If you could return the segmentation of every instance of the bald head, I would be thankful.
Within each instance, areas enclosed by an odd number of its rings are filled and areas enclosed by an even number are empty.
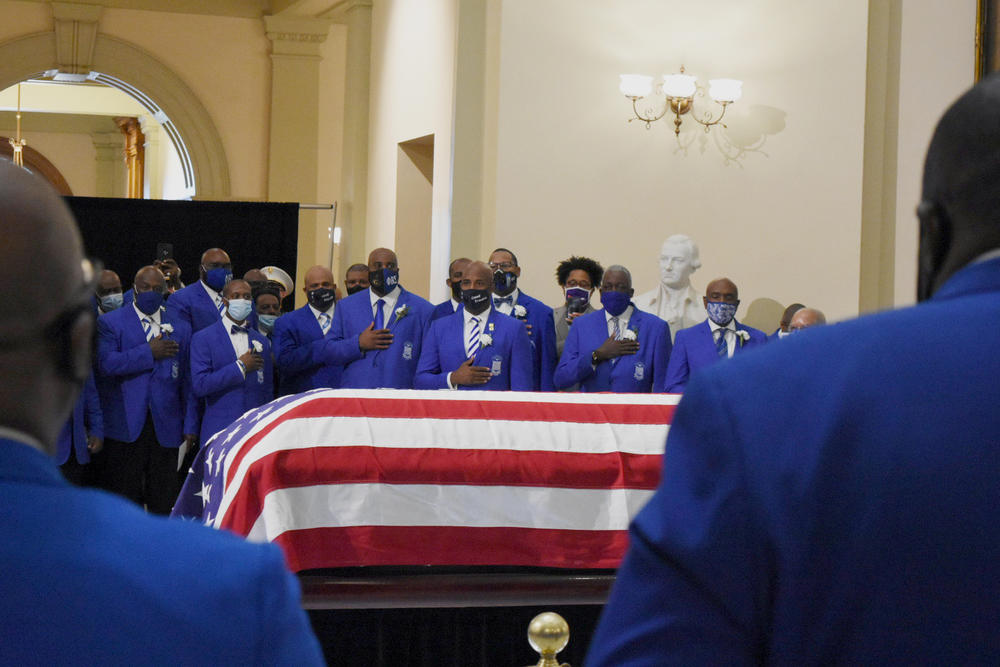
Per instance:
[[[382,296],[395,289],[398,284],[398,260],[394,251],[384,248],[378,248],[370,252],[368,259],[368,268],[370,272],[370,288],[376,294]]]
[[[235,279],[228,282],[223,288],[221,294],[226,299],[240,298],[243,299],[251,299],[251,288],[247,281],[240,279]]]
[[[734,282],[727,278],[719,278],[712,281],[707,285],[705,297],[707,301],[739,302],[738,289]]]
[[[992,74],[959,98],[946,112],[938,123],[927,153],[924,170],[922,200],[918,208],[920,235],[918,258],[918,299],[927,299],[955,272],[980,255],[1000,246],[1000,225],[995,212],[1000,209],[1000,125],[996,119],[996,110],[1000,104],[1000,75]]]
[[[470,261],[465,268],[462,279],[462,284],[464,289],[481,289],[488,288],[492,286],[493,271],[487,263],[480,261]],[[467,278],[469,282],[468,287],[466,283]]]
[[[382,268],[398,268],[398,261],[395,251],[385,248],[378,248],[371,251],[368,258],[368,266],[369,270],[376,270]]]
[[[796,312],[791,321],[789,327],[790,331],[798,331],[803,329],[826,324],[826,319],[824,314],[820,311],[816,309],[804,307]]]
[[[114,293],[119,293],[123,290],[118,274],[110,270],[101,270],[96,286],[95,291],[98,297],[102,297]]]
[[[331,270],[321,265],[316,265],[307,270],[305,275],[304,288],[306,292],[322,287],[332,288],[334,285],[334,278]]]
[[[4,285],[5,301],[0,313],[0,386],[0,425],[28,433],[49,449],[54,445],[58,432],[71,410],[78,392],[90,369],[90,351],[94,322],[88,303],[94,280],[89,264],[83,262],[81,240],[70,212],[59,195],[41,179],[7,161],[0,161],[0,227],[3,231],[3,241],[0,245],[0,284]],[[61,316],[65,317],[56,330],[50,329]]]

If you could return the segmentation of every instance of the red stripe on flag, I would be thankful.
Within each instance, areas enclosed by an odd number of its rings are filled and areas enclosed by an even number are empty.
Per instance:
[[[284,551],[289,567],[294,571],[332,567],[377,566],[396,565],[525,566],[571,568],[618,568],[627,546],[627,531],[552,530],[520,528],[412,527],[390,526],[357,526],[287,531],[274,540]]]
[[[264,498],[272,491],[284,488],[336,484],[366,483],[541,487],[580,489],[655,489],[659,483],[661,456],[620,453],[569,453],[545,451],[482,450],[422,448],[383,448],[364,446],[316,447],[306,449],[280,450],[262,458],[251,465],[220,525],[243,535],[248,534],[262,511]]]
[[[660,405],[551,403],[528,401],[491,401],[408,399],[340,397],[319,397],[292,408],[278,419],[263,427],[245,442],[235,456],[226,473],[226,485],[231,484],[236,471],[249,450],[282,422],[298,418],[337,417],[416,419],[475,419],[508,421],[566,422],[596,424],[604,423],[662,425],[671,423],[676,405]]]

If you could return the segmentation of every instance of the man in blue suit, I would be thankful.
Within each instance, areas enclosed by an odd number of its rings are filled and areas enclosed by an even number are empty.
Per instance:
[[[219,322],[225,309],[223,304],[222,289],[233,278],[232,264],[227,252],[218,248],[212,248],[203,253],[199,268],[200,280],[174,292],[167,301],[167,315],[171,321],[181,321],[188,325],[192,333],[196,333],[212,324]]]
[[[318,388],[339,388],[343,367],[331,361],[329,348],[324,344],[331,329],[335,307],[335,293],[336,287],[332,273],[328,268],[318,265],[312,267],[306,272],[303,290],[307,297],[307,304],[300,308],[279,318],[275,323],[274,340],[276,364],[281,376],[280,394],[285,395],[299,393]]]
[[[66,479],[79,486],[90,486],[95,482],[91,463],[91,455],[101,451],[104,437],[102,411],[93,373],[88,376],[82,393],[75,405],[69,418],[60,432],[56,444],[55,460]]]
[[[426,300],[403,289],[399,282],[399,267],[396,255],[391,249],[379,248],[371,252],[368,259],[370,288],[342,299],[335,309],[326,356],[332,363],[344,365],[341,384],[345,388],[412,388],[423,339],[433,308]]]
[[[0,313],[0,454],[0,590],[1,662],[14,665],[101,664],[322,664],[322,655],[300,605],[297,581],[285,568],[280,550],[272,545],[251,545],[232,535],[186,522],[150,517],[127,501],[104,492],[75,488],[61,477],[53,459],[56,438],[92,368],[90,353],[95,318],[89,303],[95,282],[91,265],[82,263],[81,242],[65,203],[45,182],[10,163],[0,163],[0,223],[5,237],[0,247],[0,283],[18,298],[8,299]]]
[[[449,299],[436,305],[432,314],[431,321],[451,315],[457,312],[462,303],[462,287],[461,285],[464,272],[472,260],[464,257],[453,260],[449,266],[449,278],[445,281],[451,293]]]
[[[604,272],[600,288],[603,309],[578,316],[569,331],[561,359],[555,371],[554,382],[557,389],[564,389],[579,383],[581,392],[649,393],[663,381],[671,354],[671,345],[669,327],[666,322],[635,307],[631,300],[634,293],[630,272],[623,266],[613,265]]]
[[[95,302],[97,309],[97,315],[99,316],[118,309],[125,303],[123,295],[121,282],[119,277],[114,271],[108,270],[102,270],[95,288]]]
[[[535,387],[531,364],[531,347],[524,324],[491,308],[493,273],[491,267],[482,262],[472,262],[465,269],[462,281],[463,308],[449,316],[433,321],[425,339],[414,382],[414,389],[465,389],[531,391]]]
[[[215,433],[229,425],[247,411],[271,401],[273,397],[273,365],[270,344],[265,336],[248,324],[252,306],[252,292],[248,283],[242,279],[231,281],[223,287],[222,297],[226,310],[222,320],[194,334],[191,344],[191,372],[193,393],[202,403],[203,413],[200,433],[202,442],[207,442]]]
[[[345,292],[349,296],[368,288],[370,286],[369,281],[369,273],[367,265],[359,263],[350,266],[345,273]]]
[[[494,272],[494,294],[493,305],[501,313],[519,319],[526,324],[532,351],[533,387],[536,391],[555,391],[552,376],[557,362],[555,329],[552,308],[522,292],[516,285],[521,272],[516,256],[507,248],[498,248],[490,255],[489,266]]]
[[[138,270],[134,280],[134,300],[126,306],[100,317],[98,321],[98,389],[100,394],[106,438],[101,485],[124,496],[155,513],[169,514],[180,488],[177,472],[178,447],[185,441],[188,448],[197,442],[198,422],[192,397],[188,364],[191,335],[186,323],[171,318],[162,306],[166,288],[163,274],[151,265]]]
[[[818,665],[1000,664],[1000,531],[997,526],[1000,413],[1000,356],[994,343],[1000,324],[1000,121],[1000,78],[993,74],[954,104],[938,124],[927,155],[919,215],[918,298],[921,304],[801,333],[693,376],[669,430],[661,486],[630,527],[630,546],[590,650],[588,665]]]
[[[690,376],[721,360],[730,358],[745,351],[765,344],[768,339],[764,332],[742,324],[734,318],[739,304],[738,289],[732,281],[726,278],[719,278],[708,284],[703,301],[709,316],[704,322],[677,332],[674,342],[674,346],[664,383],[657,385],[656,391],[678,393],[683,392]]]

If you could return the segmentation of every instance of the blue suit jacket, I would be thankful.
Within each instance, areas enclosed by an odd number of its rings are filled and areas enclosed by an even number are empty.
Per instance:
[[[191,346],[191,369],[193,392],[203,403],[203,414],[200,434],[201,442],[205,443],[213,435],[230,424],[247,411],[273,400],[273,365],[269,340],[257,330],[250,329],[248,333],[250,340],[260,343],[264,362],[260,371],[248,372],[245,378],[237,364],[237,358],[228,332],[225,327],[229,320],[225,319],[193,335]]]
[[[553,376],[557,361],[555,328],[552,308],[519,290],[518,299],[515,305],[523,306],[527,312],[525,320],[532,327],[529,337],[532,348],[533,389],[537,391],[555,391]]]
[[[984,333],[1000,331],[1000,259],[959,270],[926,304],[812,329],[693,376],[669,430],[661,486],[631,526],[629,549],[590,650],[589,665],[802,664],[1000,664],[1000,532],[997,527],[1000,414],[1000,358],[994,346],[983,350]]]
[[[102,439],[104,435],[102,414],[99,397],[93,373],[88,378],[81,394],[75,405],[72,413],[60,433],[57,440],[55,462],[60,465],[66,463],[72,448],[77,462],[84,464],[90,462],[90,456],[87,444],[87,436],[92,435]]]
[[[440,318],[449,316],[457,312],[452,305],[451,298],[435,306],[430,319],[432,321]],[[462,307],[460,302],[459,307],[460,309]]]
[[[0,615],[4,636],[0,661],[18,665],[97,664],[193,664],[323,665],[319,647],[300,604],[298,582],[284,566],[282,552],[275,546],[250,544],[233,535],[187,522],[152,517],[130,502],[107,493],[73,487],[64,480],[48,456],[20,442],[0,438],[0,591],[4,603]]]
[[[190,328],[192,333],[196,333],[214,323],[220,321],[221,316],[213,300],[208,294],[200,280],[186,286],[170,295],[166,302],[167,312],[172,321],[179,320],[185,322]]]
[[[505,315],[492,308],[484,331],[492,336],[491,344],[480,348],[476,353],[473,365],[490,368],[494,375],[485,385],[469,386],[462,385],[458,389],[532,391],[534,386],[531,364],[531,345],[523,323],[511,317]],[[425,339],[414,382],[414,389],[447,389],[447,375],[467,360],[464,337],[464,311],[460,310],[448,317],[433,321]]]
[[[98,333],[97,356],[98,373],[97,382],[103,414],[105,436],[123,442],[134,442],[140,435],[148,412],[151,411],[157,440],[164,447],[177,448],[186,433],[197,434],[198,420],[195,401],[192,396],[189,371],[190,331],[186,324],[173,318],[161,308],[160,320],[174,327],[174,331],[166,336],[177,341],[180,349],[176,357],[154,361],[139,318],[132,304],[126,305],[99,318],[97,322]]]
[[[281,316],[276,320],[273,335],[275,358],[280,375],[280,393],[284,395],[299,393],[318,388],[340,388],[343,367],[327,359],[324,335],[320,326],[308,304],[294,311]]]
[[[554,382],[557,389],[564,389],[579,383],[581,392],[649,393],[662,383],[672,353],[669,327],[665,321],[649,313],[633,308],[628,328],[636,331],[640,349],[636,354],[619,357],[615,360],[603,361],[593,368],[591,361],[592,353],[608,339],[608,328],[605,308],[582,315],[575,320],[569,331],[560,361],[555,371]]]
[[[396,304],[396,309],[406,306],[409,312],[399,320],[394,313],[386,313],[386,326],[394,336],[393,344],[385,350],[361,351],[358,342],[359,334],[373,322],[369,288],[342,299],[336,307],[327,345],[329,349],[323,353],[331,362],[345,365],[340,386],[347,388],[391,388],[408,389],[413,387],[413,379],[421,352],[423,338],[434,307],[424,299],[400,287],[401,292]]]
[[[710,325],[707,319],[697,325],[678,331],[675,337],[674,346],[664,384],[657,387],[657,391],[683,393],[690,376],[704,368],[720,361]],[[750,333],[750,339],[741,345],[739,340],[733,358],[737,357],[745,350],[767,344],[767,336],[761,331],[744,325],[736,321],[736,329]]]

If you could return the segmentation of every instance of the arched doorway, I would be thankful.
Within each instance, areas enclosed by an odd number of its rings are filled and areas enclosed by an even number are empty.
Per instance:
[[[25,169],[37,174],[50,183],[61,195],[70,196],[74,194],[62,173],[41,153],[29,145],[22,148],[22,155]],[[8,137],[0,136],[0,159],[13,161],[13,150]]]

